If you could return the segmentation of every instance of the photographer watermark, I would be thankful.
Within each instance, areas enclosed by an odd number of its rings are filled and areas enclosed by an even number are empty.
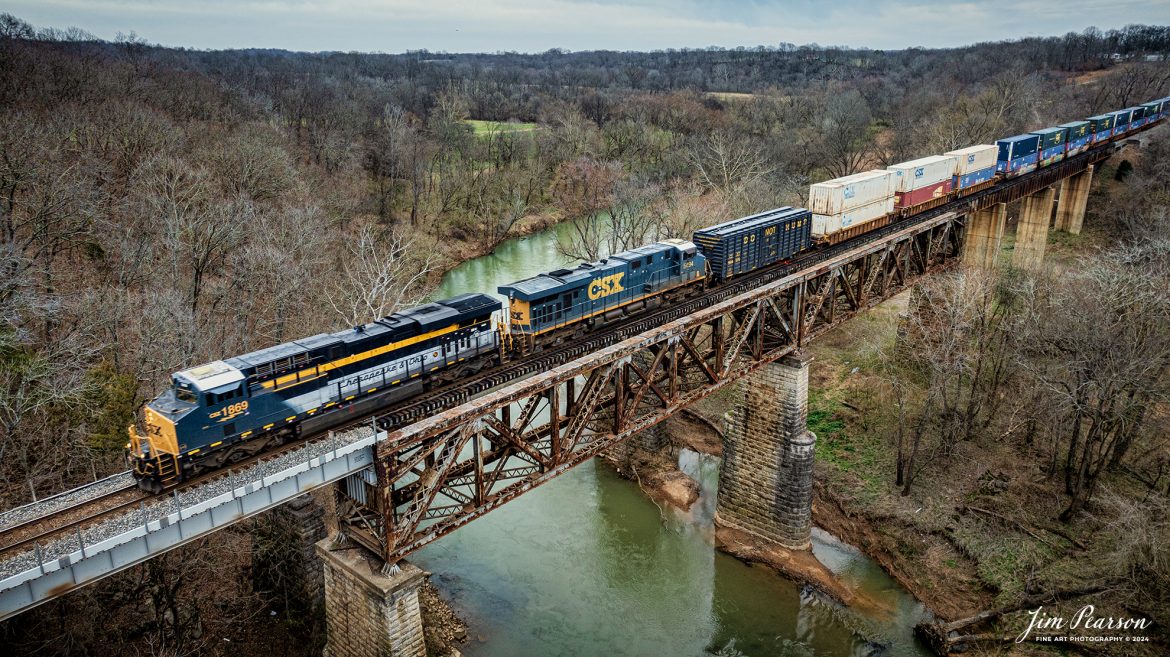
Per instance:
[[[1098,615],[1093,605],[1085,605],[1070,618],[1046,613],[1042,606],[1028,613],[1028,627],[1015,638],[1016,644],[1029,640],[1040,642],[1145,642],[1149,640],[1144,631],[1154,624],[1145,617],[1105,616]]]

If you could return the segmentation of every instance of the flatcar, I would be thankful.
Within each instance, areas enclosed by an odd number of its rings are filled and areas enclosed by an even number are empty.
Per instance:
[[[132,470],[142,489],[157,492],[196,474],[223,466],[310,432],[332,428],[419,393],[436,383],[456,380],[498,358],[499,336],[492,326],[492,313],[503,308],[500,301],[485,294],[469,294],[403,311],[346,331],[322,334],[176,372],[168,390],[145,406],[142,427],[131,425],[128,449]]]
[[[486,294],[470,294],[406,310],[345,331],[322,334],[175,372],[168,390],[146,405],[141,420],[130,427],[127,454],[134,475],[145,490],[159,491],[200,472],[215,469],[296,437],[349,423],[438,385],[611,322],[697,293],[702,288],[787,260],[815,246],[839,243],[889,224],[898,219],[994,185],[994,177],[1018,176],[1055,163],[1163,120],[1170,111],[1170,97],[1137,106],[964,149],[811,185],[808,209],[785,207],[696,230],[691,240],[668,239],[569,269],[560,269],[497,288],[508,300],[506,319],[498,323],[492,318],[504,305]]]

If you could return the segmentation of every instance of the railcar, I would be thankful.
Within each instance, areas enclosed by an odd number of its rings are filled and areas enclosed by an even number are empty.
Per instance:
[[[998,150],[995,145],[976,145],[960,149],[949,151],[943,155],[954,158],[954,170],[952,176],[952,189],[957,197],[973,193],[994,184],[995,168]]]
[[[789,259],[794,255],[809,248],[811,243],[812,213],[804,208],[783,207],[694,231],[693,240],[705,258],[712,280],[721,281]]]
[[[1038,143],[1039,157],[1038,167],[1044,167],[1049,166],[1063,160],[1066,155],[1067,135],[1068,129],[1063,127],[1052,127],[1030,132],[1040,138]]]
[[[1113,137],[1118,137],[1126,135],[1130,130],[1130,126],[1133,110],[1129,108],[1109,113],[1113,118]]]
[[[1012,177],[1028,173],[1035,170],[1038,166],[1039,146],[1040,139],[1038,135],[1032,134],[1025,134],[998,140],[997,145],[999,150],[996,168],[997,174],[1006,177]]]
[[[1092,137],[1091,126],[1092,128],[1092,122],[1085,120],[1061,124],[1059,127],[1066,129],[1066,138],[1065,157],[1072,157],[1089,149]]]
[[[809,193],[809,208],[812,213],[812,240],[819,244],[834,244],[888,224],[894,214],[895,179],[893,172],[886,170],[872,170],[811,185]]]
[[[146,405],[140,426],[130,426],[129,460],[142,489],[157,492],[196,474],[234,462],[301,435],[338,426],[416,394],[437,383],[452,381],[484,366],[486,360],[498,359],[499,343],[491,315],[503,307],[500,301],[485,294],[469,294],[407,310],[345,331],[318,335],[176,372],[168,390]]]
[[[658,305],[675,295],[668,294],[705,278],[705,259],[693,243],[679,239],[670,239],[612,255],[594,262],[583,263],[571,269],[559,269],[498,287],[498,292],[508,298],[508,350],[524,353],[563,340],[567,326],[576,334]]]
[[[886,167],[894,175],[894,206],[900,216],[905,216],[946,203],[952,191],[955,160],[952,156],[930,156]]]
[[[1113,135],[1113,127],[1114,117],[1108,114],[1096,115],[1085,120],[1090,121],[1091,143],[1095,145],[1109,140]]]

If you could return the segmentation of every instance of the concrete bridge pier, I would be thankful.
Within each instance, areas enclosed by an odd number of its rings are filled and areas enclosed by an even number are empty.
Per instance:
[[[1013,256],[1013,266],[1023,269],[1037,269],[1043,264],[1056,187],[1050,186],[1024,198],[1022,202],[1021,211],[1016,236],[1015,250]]]
[[[991,207],[976,212],[969,218],[964,246],[963,261],[978,268],[989,269],[994,268],[999,253],[1006,224],[1007,207],[1005,203],[998,203]]]
[[[811,358],[800,351],[767,364],[739,383],[745,394],[744,404],[732,412],[725,440],[715,519],[716,524],[748,533],[769,542],[794,550],[808,550],[811,545],[811,513],[815,436],[807,427],[808,368]]]
[[[421,569],[404,561],[389,572],[382,568],[382,562],[362,549],[349,545],[338,547],[331,538],[316,543],[316,549],[323,563],[327,630],[325,657],[426,657],[426,651],[419,595],[425,576]]]
[[[1081,232],[1093,176],[1094,166],[1089,166],[1086,170],[1062,181],[1056,213],[1055,228],[1076,235]]]

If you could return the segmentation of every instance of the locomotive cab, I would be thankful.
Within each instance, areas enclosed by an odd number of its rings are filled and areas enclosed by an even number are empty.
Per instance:
[[[240,414],[247,412],[247,389],[242,372],[221,360],[173,373],[171,387],[146,405],[140,422],[129,427],[128,457],[132,469],[142,488],[156,493],[183,479],[181,458],[184,454],[195,456],[206,446],[191,441],[200,442],[205,422],[228,423]]]

